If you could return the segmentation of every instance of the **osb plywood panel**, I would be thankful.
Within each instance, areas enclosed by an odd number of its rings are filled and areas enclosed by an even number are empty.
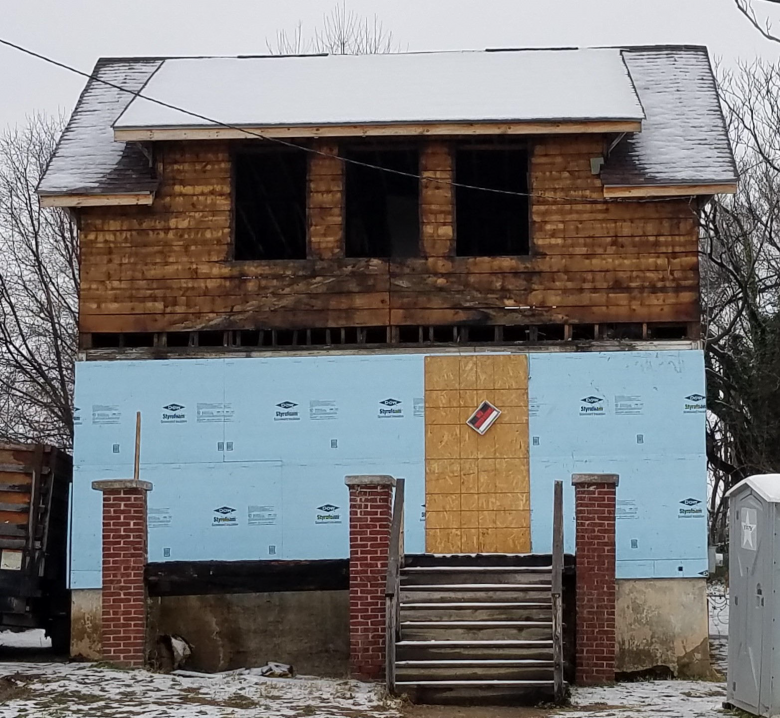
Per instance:
[[[421,257],[397,260],[344,258],[343,244],[343,174],[335,143],[321,140],[317,148],[325,154],[310,159],[309,260],[259,262],[230,262],[232,248],[231,147],[228,142],[161,143],[155,147],[160,188],[152,207],[93,207],[80,210],[81,265],[82,271],[80,326],[82,332],[145,332],[205,329],[300,328],[355,326],[606,322],[695,322],[699,319],[696,205],[683,198],[649,202],[605,202],[601,180],[590,172],[590,158],[604,154],[603,139],[591,135],[534,139],[530,167],[533,198],[531,210],[533,254],[529,257],[455,257],[453,189],[452,142],[430,140],[421,147]],[[505,306],[530,307],[507,313]]]
[[[528,435],[528,358],[522,355],[502,356],[457,356],[425,357],[426,551],[433,553],[518,553],[530,551],[530,481]],[[489,400],[503,413],[485,435],[481,436],[464,423],[483,400]]]

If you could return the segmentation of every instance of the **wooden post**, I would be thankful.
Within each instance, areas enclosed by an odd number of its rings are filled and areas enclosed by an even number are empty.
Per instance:
[[[141,429],[141,413],[137,411],[136,418],[135,452],[134,459],[134,473],[133,477],[134,481],[140,481],[140,451]]]
[[[552,611],[553,635],[554,687],[555,702],[560,702],[564,700],[563,651],[563,622],[562,599],[562,577],[564,558],[563,514],[563,481],[555,481],[554,486],[553,541],[552,566]]]

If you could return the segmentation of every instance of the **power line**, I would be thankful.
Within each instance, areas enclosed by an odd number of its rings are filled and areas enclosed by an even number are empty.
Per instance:
[[[269,136],[244,128],[230,124],[143,94],[140,90],[136,91],[104,79],[0,37],[0,44],[8,47],[60,68],[131,95],[214,125],[242,133],[255,138],[329,158],[375,170],[428,182],[466,189],[488,192],[505,195],[586,202],[602,203],[604,199],[579,197],[537,192],[521,192],[471,185],[449,180],[436,178],[427,178],[417,174],[380,166],[354,159],[332,154],[313,148]],[[669,201],[667,197],[632,199],[632,201],[647,202]]]

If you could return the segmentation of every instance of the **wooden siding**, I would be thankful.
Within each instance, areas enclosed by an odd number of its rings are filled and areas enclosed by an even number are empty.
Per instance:
[[[603,153],[603,140],[595,136],[552,136],[535,140],[531,163],[532,201],[532,255],[528,257],[460,258],[454,256],[452,188],[434,181],[451,175],[450,147],[441,140],[430,140],[421,155],[422,257],[400,261],[343,258],[343,173],[336,160],[313,154],[310,159],[309,235],[310,260],[231,262],[231,172],[229,142],[165,143],[158,146],[159,191],[151,207],[87,207],[79,210],[82,248],[81,332],[150,332],[186,330],[406,325],[652,322],[699,322],[696,206],[687,199],[605,202],[601,180],[591,174],[590,159]],[[331,154],[336,148],[324,140],[319,149]],[[506,306],[531,308],[507,311]]]

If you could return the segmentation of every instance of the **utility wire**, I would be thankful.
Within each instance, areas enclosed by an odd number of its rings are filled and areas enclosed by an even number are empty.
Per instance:
[[[272,137],[244,128],[226,123],[181,107],[143,94],[141,90],[136,91],[112,82],[5,39],[0,37],[0,44],[28,55],[52,65],[113,88],[137,98],[143,99],[213,125],[239,132],[259,139],[331,159],[335,158],[346,164],[351,164],[375,170],[428,182],[460,188],[513,196],[532,197],[583,202],[603,203],[604,199],[579,197],[539,192],[520,192],[466,184],[444,179],[424,177],[418,174],[376,165],[351,158],[331,154],[314,148]],[[632,199],[631,200],[645,203],[670,201],[665,197]]]

